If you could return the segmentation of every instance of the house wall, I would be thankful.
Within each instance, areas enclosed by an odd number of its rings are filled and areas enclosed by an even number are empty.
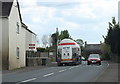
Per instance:
[[[26,50],[29,51],[31,50],[36,51],[37,39],[36,35],[32,33],[27,30],[26,31]],[[35,44],[35,49],[29,49],[29,44]]]
[[[2,18],[0,18],[0,73],[2,69]]]
[[[23,67],[25,66],[25,46],[24,48],[25,44],[24,37],[24,32],[22,31],[24,31],[21,27],[21,23],[19,14],[18,9],[19,8],[15,6],[17,5],[15,1],[14,2],[10,13],[9,20],[9,69],[13,69]],[[19,24],[19,35],[17,32],[17,21]],[[17,46],[19,49],[19,59],[17,56]]]
[[[37,45],[37,36],[36,35],[32,33],[32,44],[35,44],[35,49],[32,50],[37,51],[36,49]]]
[[[26,43],[25,47],[26,45],[26,50],[29,50],[29,44],[31,44],[32,39],[32,35],[27,29],[26,32]]]
[[[2,18],[0,16],[0,83],[2,83]],[[1,13],[2,7],[2,3],[0,1],[0,15]]]
[[[7,18],[0,18],[1,21],[2,21],[2,29],[1,30],[2,30],[2,38],[0,38],[1,41],[2,41],[2,68],[3,70],[8,69],[8,66],[9,66],[9,60],[8,60],[9,59],[9,32],[8,31],[9,30],[9,26],[8,25],[9,22],[8,22],[8,19]],[[0,28],[1,28],[1,27]],[[2,40],[1,40],[2,39]]]
[[[21,29],[21,39],[22,37],[21,41],[22,39],[21,46],[22,44],[21,53],[22,51],[24,56],[20,56],[22,57],[21,60],[20,64],[22,68],[23,67],[26,66],[26,51],[25,47],[26,35],[26,30],[23,26]]]

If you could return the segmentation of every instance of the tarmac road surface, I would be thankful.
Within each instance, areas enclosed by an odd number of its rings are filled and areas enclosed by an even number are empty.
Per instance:
[[[102,65],[87,65],[86,62],[82,62],[82,64],[74,66],[60,66],[58,67],[57,65],[55,66],[48,67],[40,69],[32,70],[22,72],[18,72],[3,74],[2,79],[3,82],[17,82],[15,83],[20,84],[28,82],[95,82],[97,79],[109,66],[108,62],[104,61],[103,60]]]

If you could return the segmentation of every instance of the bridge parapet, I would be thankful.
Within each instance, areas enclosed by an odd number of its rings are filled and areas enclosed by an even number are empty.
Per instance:
[[[102,54],[103,50],[102,46],[102,42],[99,43],[101,44],[87,44],[87,43],[86,41],[85,46],[84,52],[86,56],[87,56],[92,53],[95,54]]]

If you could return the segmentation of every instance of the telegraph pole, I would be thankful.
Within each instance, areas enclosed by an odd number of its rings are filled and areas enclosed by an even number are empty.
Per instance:
[[[56,61],[57,63],[58,51],[58,28],[56,28]]]

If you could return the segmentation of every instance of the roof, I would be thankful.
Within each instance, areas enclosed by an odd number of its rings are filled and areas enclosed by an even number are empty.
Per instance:
[[[37,36],[37,34],[36,34],[29,29],[27,27],[26,30],[30,32],[31,33],[32,33]]]
[[[2,7],[0,8],[0,16],[2,16],[2,17],[8,17],[10,15],[10,13],[14,0],[0,0],[2,3],[1,3]],[[17,1],[18,12],[19,12],[20,19],[22,23],[22,17],[21,18],[20,7],[18,1],[16,0]],[[2,9],[1,9],[2,8]]]
[[[27,28],[29,27],[27,26],[26,26],[22,21],[22,27]]]
[[[5,17],[9,16],[12,6],[13,2],[13,0],[10,0],[9,2],[6,0],[1,0],[2,4],[1,2],[2,8],[1,10],[0,8],[0,16],[5,16],[3,17],[7,16]]]
[[[31,33],[32,33],[37,36],[37,34],[36,34],[29,29],[28,30],[28,26],[26,26],[22,21],[22,27],[23,27],[28,31]]]

